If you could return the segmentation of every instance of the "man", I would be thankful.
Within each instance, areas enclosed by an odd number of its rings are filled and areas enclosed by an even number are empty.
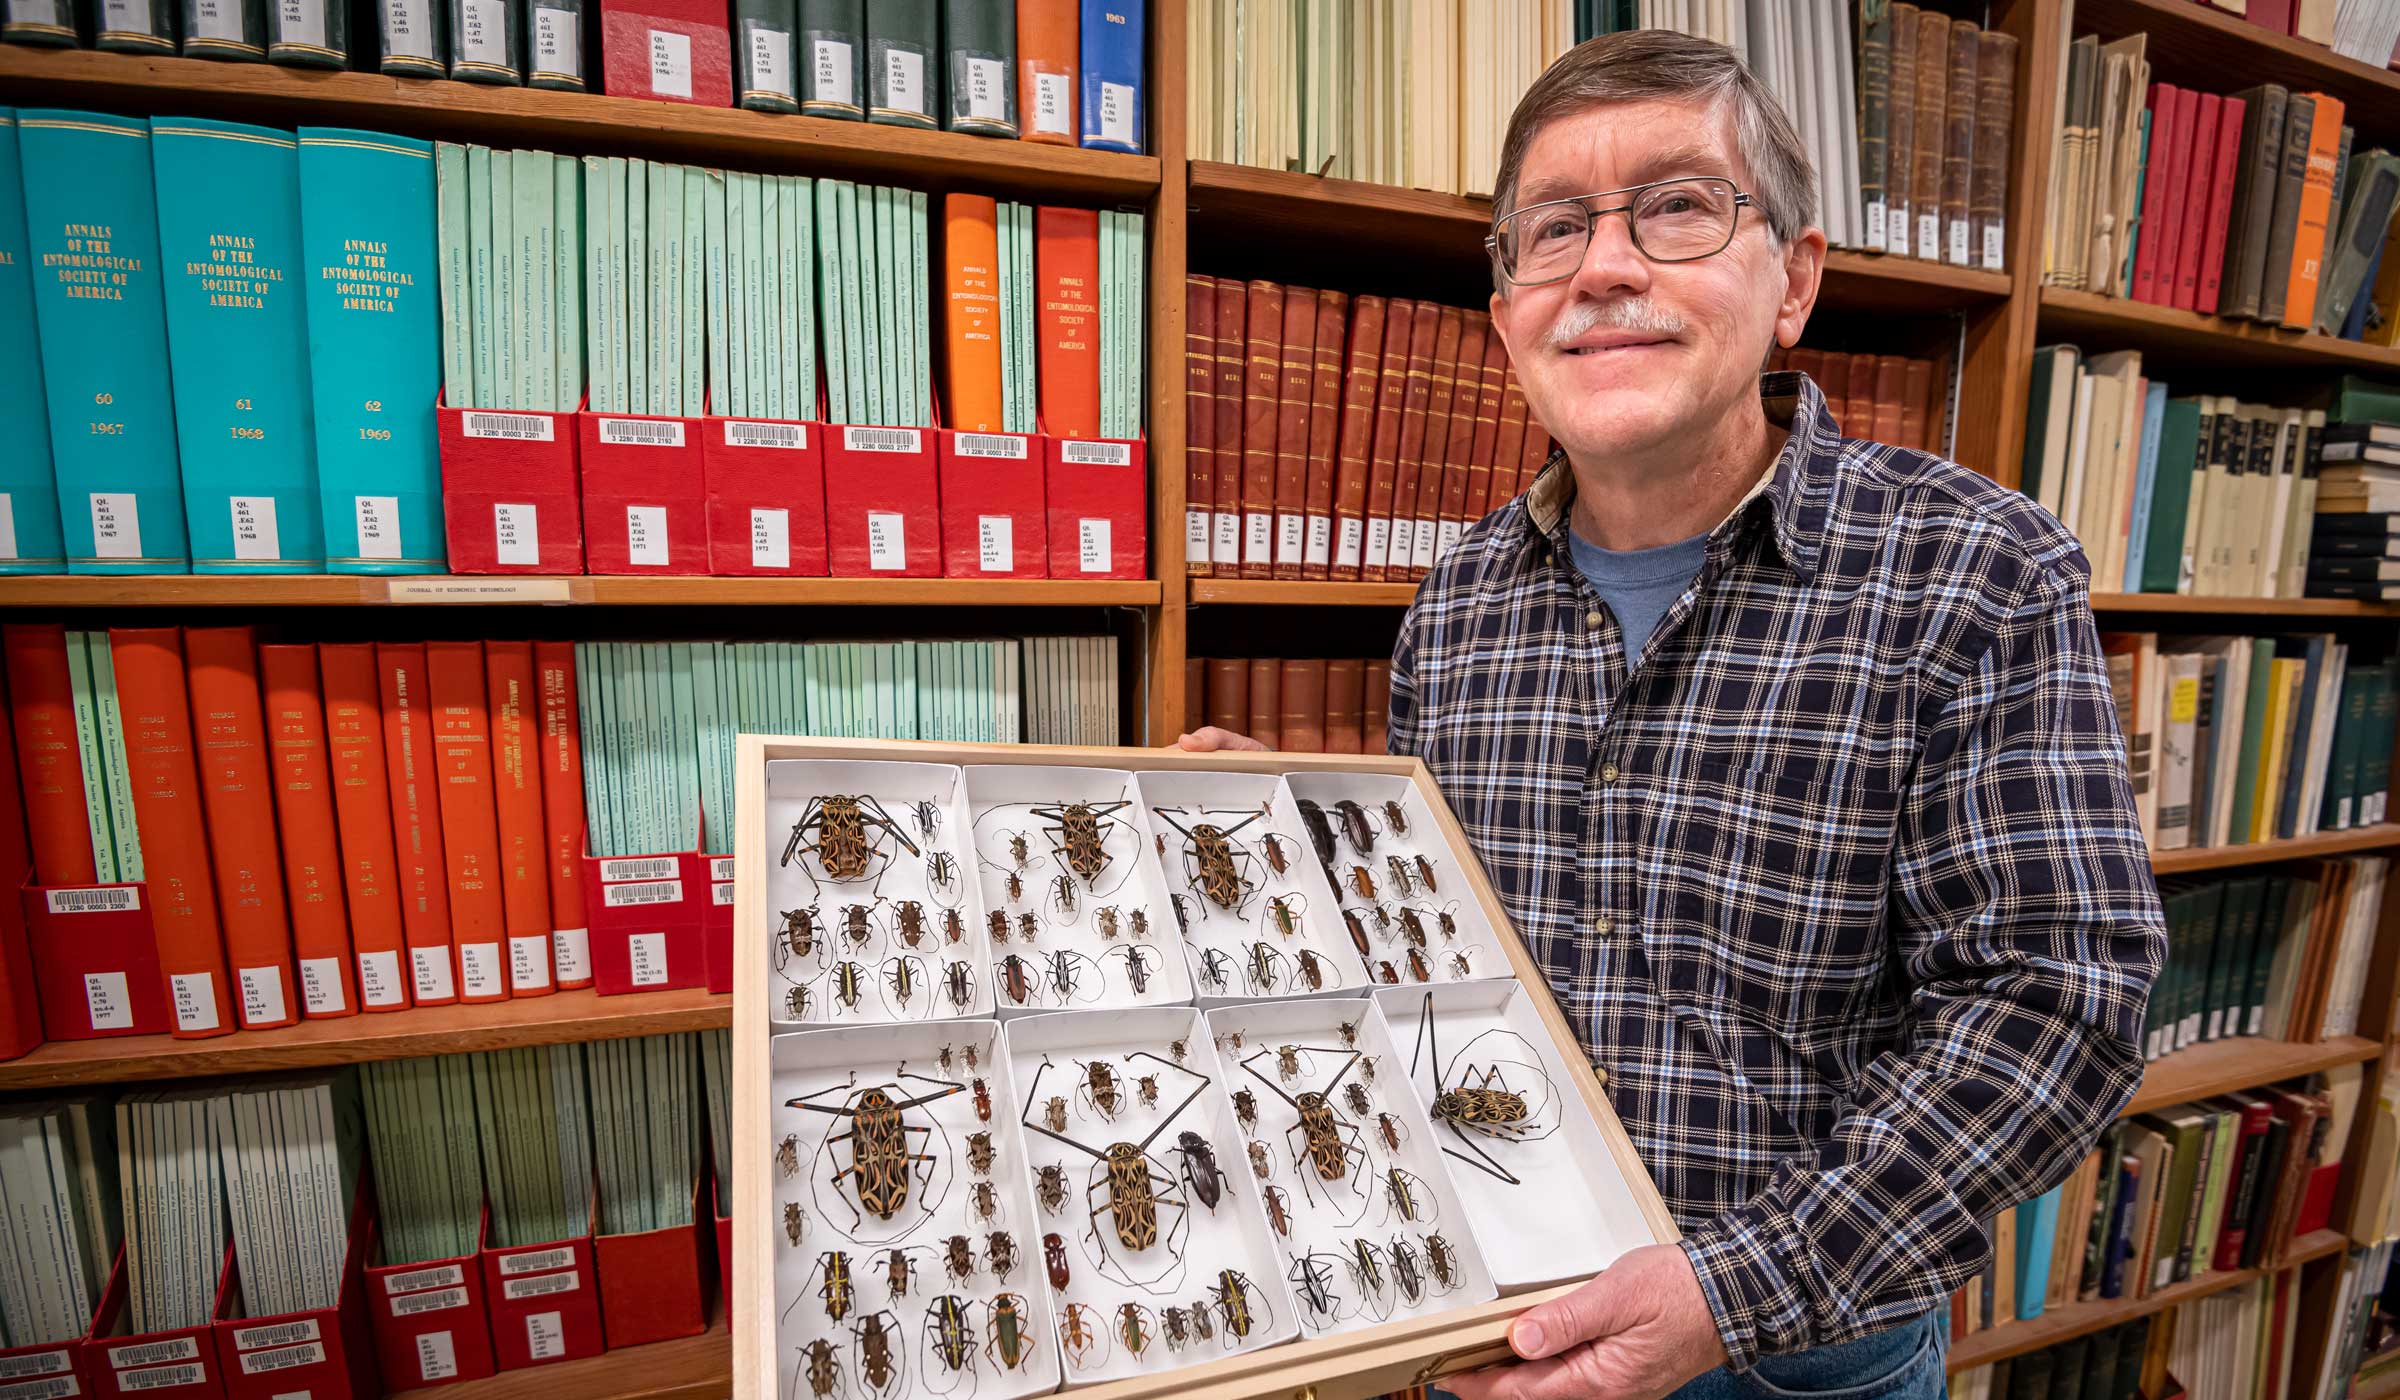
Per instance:
[[[1950,1293],[1988,1258],[1982,1220],[2059,1182],[2139,1085],[2142,1009],[2164,953],[2163,923],[2088,598],[2088,565],[2073,536],[2023,495],[1927,454],[1842,438],[1818,388],[1798,374],[1758,374],[1773,344],[1795,344],[1816,298],[1825,247],[1805,150],[1773,99],[1723,46],[1648,30],[1584,42],[1544,73],[1516,107],[1496,180],[1491,312],[1534,411],[1560,446],[1528,492],[1472,528],[1418,590],[1394,649],[1389,747],[1424,758],[1591,1056],[1683,1239],[1630,1251],[1590,1283],[1512,1324],[1516,1361],[1447,1382],[1470,1400],[1742,1395],[1941,1396]],[[1185,749],[1259,746],[1207,728],[1178,740]]]

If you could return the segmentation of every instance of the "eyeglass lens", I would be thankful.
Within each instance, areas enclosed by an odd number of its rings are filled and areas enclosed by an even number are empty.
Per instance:
[[[1627,210],[1636,249],[1656,262],[1686,261],[1713,255],[1730,243],[1737,215],[1736,192],[1730,182],[1711,178],[1695,178],[1652,185],[1634,195]],[[1586,203],[1565,201],[1519,212],[1509,219],[1499,238],[1505,269],[1513,281],[1528,284],[1562,280],[1581,264],[1592,235],[1595,219]]]

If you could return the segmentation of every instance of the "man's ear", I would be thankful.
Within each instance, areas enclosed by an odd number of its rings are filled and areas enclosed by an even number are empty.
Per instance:
[[[1798,345],[1820,290],[1827,243],[1823,230],[1812,226],[1805,229],[1782,250],[1783,286],[1775,323],[1775,343],[1787,348]]]

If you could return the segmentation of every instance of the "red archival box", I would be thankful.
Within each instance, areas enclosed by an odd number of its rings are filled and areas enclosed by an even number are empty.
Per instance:
[[[1045,439],[1050,449],[1046,488],[1051,577],[1065,579],[1140,579],[1146,577],[1146,448],[1142,440]]]
[[[640,856],[601,858],[591,857],[587,843],[583,864],[594,985],[601,996],[705,986],[708,978],[704,931],[707,914],[715,908],[710,858],[697,852],[666,852]]]
[[[601,0],[603,83],[607,94],[718,107],[732,107],[731,48],[725,0]]]
[[[485,1301],[485,1279],[479,1260],[479,1252],[450,1259],[367,1268],[368,1307],[381,1369],[390,1388],[401,1389],[485,1378],[495,1373],[495,1359]],[[479,1217],[478,1247],[490,1246],[489,1207]]]
[[[702,420],[702,478],[706,500],[709,572],[723,576],[823,577],[828,572],[823,447],[828,429],[822,423],[712,417]]]
[[[571,575],[584,573],[584,547],[577,468],[576,414],[451,408],[437,399],[437,420],[443,481],[443,504],[450,570],[457,574],[528,574]]]
[[[592,1238],[589,1234],[565,1240],[510,1248],[484,1247],[480,1256],[494,1354],[499,1370],[509,1370],[596,1355],[605,1350]]]
[[[580,473],[587,571],[596,575],[702,575],[710,572],[700,418],[579,413]]]
[[[705,1187],[708,1177],[705,1167],[694,1179],[692,1222],[639,1233],[596,1235],[594,1239],[604,1333],[611,1350],[706,1332],[708,1319],[701,1264],[703,1233],[711,1200]]]
[[[221,1289],[214,1339],[228,1400],[273,1400],[279,1396],[306,1396],[313,1400],[378,1400],[382,1394],[366,1312],[364,1269],[376,1236],[371,1194],[362,1182],[354,1202],[341,1282],[335,1306],[248,1319],[230,1316],[239,1293],[238,1267],[233,1287]]]
[[[1042,578],[1050,576],[1049,550],[1045,546],[1044,479],[1049,439],[1036,435],[966,432],[945,429],[936,432],[939,470],[938,486],[944,575],[956,578]]]
[[[210,1324],[143,1334],[116,1335],[119,1326],[129,1325],[128,1280],[121,1249],[119,1262],[104,1293],[86,1349],[85,1372],[94,1395],[111,1400],[225,1400],[227,1391]],[[213,1316],[222,1315],[228,1291],[234,1286],[234,1256],[229,1241],[221,1267]]]
[[[943,574],[935,436],[939,428],[828,425],[824,442],[825,505],[830,572],[836,577],[938,577]]]
[[[172,1032],[174,1028],[158,960],[146,886],[140,883],[85,886],[38,886],[28,879],[19,896],[46,1038],[60,1041]]]

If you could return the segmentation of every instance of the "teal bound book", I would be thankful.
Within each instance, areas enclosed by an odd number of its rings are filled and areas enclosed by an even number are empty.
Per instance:
[[[0,107],[0,421],[13,425],[11,449],[0,453],[0,574],[57,573],[65,567],[33,297],[33,272],[29,253],[15,111]]]
[[[28,109],[17,114],[29,251],[62,527],[70,573],[114,574],[187,571],[188,558],[169,372],[148,124],[136,119],[73,111]]]
[[[155,118],[151,124],[169,350],[194,573],[322,572],[325,562],[315,463],[300,249],[297,141],[288,131],[190,118]]]
[[[432,143],[365,131],[304,127],[297,134],[307,340],[326,566],[331,573],[437,573],[446,569],[435,401],[442,382],[436,262],[435,159]]]

